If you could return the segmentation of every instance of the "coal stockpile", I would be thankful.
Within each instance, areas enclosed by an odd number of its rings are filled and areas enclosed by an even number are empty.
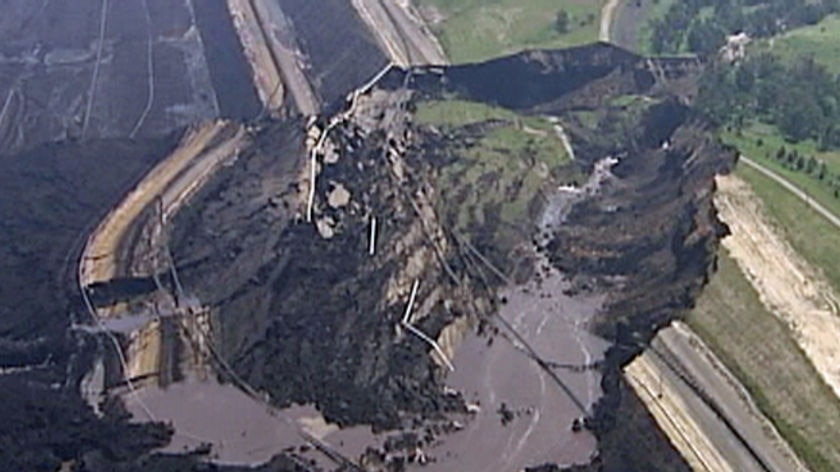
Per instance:
[[[4,20],[0,22],[0,53],[5,58],[0,68],[0,154],[7,155],[48,142],[71,138],[83,139],[160,136],[199,120],[217,117],[219,113],[216,95],[195,18],[187,0],[149,0],[142,2],[80,0],[72,2],[4,2]],[[230,42],[225,37],[217,42]]]
[[[205,54],[220,110],[220,116],[224,118],[246,120],[256,117],[261,112],[261,105],[251,78],[247,61],[241,46],[225,3],[221,1],[200,1],[194,3],[197,24],[205,46]]]
[[[323,0],[316,2],[308,0],[276,0],[293,24],[298,42],[311,67],[311,71],[306,74],[314,86],[317,93],[328,108],[374,76],[387,65],[389,61],[356,13],[350,2],[343,0]]]

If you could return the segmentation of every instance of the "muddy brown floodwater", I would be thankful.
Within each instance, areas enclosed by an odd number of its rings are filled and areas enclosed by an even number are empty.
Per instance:
[[[378,444],[382,439],[372,434],[370,427],[356,427],[343,429],[326,421],[321,413],[312,405],[296,405],[283,409],[274,408],[265,403],[250,397],[241,390],[230,384],[221,384],[213,379],[203,380],[194,378],[163,388],[148,386],[139,389],[136,395],[128,391],[122,398],[136,421],[156,420],[171,423],[175,430],[172,440],[162,451],[175,453],[193,450],[206,443],[212,447],[208,460],[218,464],[239,465],[256,465],[264,463],[285,449],[304,447],[309,452],[301,455],[323,467],[335,466],[326,457],[307,445],[303,433],[308,434],[349,457],[358,457],[369,446]]]
[[[169,452],[182,452],[196,448],[206,442],[212,446],[210,458],[215,462],[230,464],[255,464],[267,461],[285,447],[304,443],[298,433],[296,419],[317,414],[316,410],[303,407],[292,408],[282,412],[273,411],[263,404],[251,398],[232,385],[219,383],[213,380],[190,380],[185,382],[174,384],[165,389],[156,387],[145,387],[139,390],[136,395],[129,393],[124,396],[125,405],[137,421],[149,421],[147,408],[157,421],[171,422],[175,430],[171,443],[163,450]]]
[[[498,295],[508,301],[500,307],[498,315],[502,320],[500,334],[492,339],[475,335],[468,337],[458,349],[454,359],[456,369],[447,379],[448,386],[462,392],[467,400],[481,407],[474,417],[466,420],[464,428],[428,451],[435,462],[427,468],[434,471],[465,471],[516,470],[547,463],[569,465],[589,462],[598,445],[595,437],[585,429],[573,431],[574,422],[590,414],[593,405],[601,395],[600,374],[593,366],[602,359],[609,344],[591,333],[587,326],[604,304],[605,296],[585,293],[570,294],[570,282],[535,248],[532,253],[537,270],[529,282],[504,288]],[[617,161],[606,159],[597,164],[589,182],[580,188],[562,188],[550,197],[539,224],[542,241],[558,225],[562,225],[575,202],[599,191],[601,185],[611,177],[609,170]]]
[[[570,281],[552,265],[537,246],[528,251],[535,269],[529,281],[504,288],[497,294],[503,301],[497,315],[498,332],[469,335],[459,346],[453,360],[456,369],[446,378],[446,386],[462,393],[467,402],[480,406],[476,412],[452,415],[461,429],[422,447],[429,461],[426,465],[412,464],[408,466],[431,471],[512,471],[548,463],[567,465],[588,463],[596,450],[597,440],[588,430],[572,426],[588,415],[601,395],[601,373],[593,366],[602,360],[609,343],[593,335],[587,327],[605,304],[605,295],[572,290]],[[177,432],[165,451],[180,452],[211,444],[210,461],[229,464],[258,464],[287,449],[294,448],[303,456],[329,468],[326,457],[306,445],[306,434],[350,458],[357,459],[368,446],[380,447],[388,433],[373,435],[369,427],[342,429],[327,422],[313,406],[294,406],[280,411],[234,387],[209,380],[190,379],[163,389],[149,386],[124,397],[128,408],[139,422],[151,419],[171,422]],[[574,204],[598,192],[602,184],[611,178],[609,170],[616,161],[607,159],[597,164],[590,181],[581,188],[560,188],[550,197],[538,225],[540,246],[544,245],[555,228],[562,225]]]
[[[567,465],[588,462],[597,445],[594,437],[585,430],[574,432],[571,427],[574,421],[586,415],[601,394],[599,373],[591,368],[575,372],[568,366],[585,366],[602,359],[607,343],[590,334],[585,327],[588,320],[597,313],[603,301],[601,297],[563,295],[569,283],[555,270],[540,279],[505,289],[499,294],[509,300],[499,311],[542,360],[555,365],[552,376],[523,350],[517,342],[498,335],[491,344],[488,338],[472,335],[460,346],[454,359],[456,369],[447,379],[447,385],[462,392],[467,400],[480,406],[480,411],[467,421],[464,429],[446,438],[442,444],[428,451],[436,462],[428,466],[428,470],[439,471],[463,470],[467,471],[514,470],[550,462]],[[503,425],[502,408],[514,415]]]

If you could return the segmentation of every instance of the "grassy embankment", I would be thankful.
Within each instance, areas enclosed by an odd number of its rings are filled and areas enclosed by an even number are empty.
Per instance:
[[[721,137],[724,141],[737,147],[741,153],[747,156],[779,174],[804,191],[811,197],[836,214],[840,214],[840,198],[834,196],[834,188],[828,183],[828,179],[834,176],[840,175],[840,151],[819,151],[817,144],[814,140],[807,140],[797,143],[791,143],[785,140],[777,129],[773,126],[761,123],[755,123],[746,127],[740,135],[734,132],[722,132]],[[775,157],[779,147],[784,147],[788,152],[795,151],[802,156],[813,156],[819,161],[825,162],[829,174],[822,180],[817,179],[817,170],[809,174],[801,170],[795,170],[787,167]]]
[[[604,0],[420,0],[422,6],[436,10],[441,20],[431,25],[452,63],[476,62],[527,49],[567,47],[589,43],[598,40],[600,13]],[[561,35],[555,28],[555,20],[560,10],[564,10],[569,14],[568,31]]]
[[[801,458],[813,471],[840,470],[840,401],[820,378],[813,366],[798,346],[789,328],[761,303],[754,289],[732,260],[722,253],[720,268],[687,320],[747,388],[761,409],[776,426]],[[840,265],[834,262],[840,259],[840,231],[801,200],[777,183],[745,164],[740,164],[735,173],[751,185],[780,233],[809,264],[822,271],[836,291],[840,294]],[[825,183],[800,171],[788,169],[775,159],[775,152],[781,146],[824,160],[832,173],[840,172],[840,152],[819,153],[813,140],[793,145],[785,142],[774,128],[763,125],[753,125],[739,137],[733,133],[723,133],[723,139],[737,146],[741,152],[780,174],[801,188],[832,211],[840,212],[840,200],[834,198],[832,189]]]
[[[805,57],[812,57],[818,63],[823,65],[834,74],[840,73],[840,15],[830,15],[817,24],[812,26],[796,28],[777,37],[756,42],[750,48],[750,52],[769,52],[779,57],[784,61],[791,63],[797,59]]]
[[[820,151],[815,140],[807,140],[796,143],[787,142],[774,126],[761,123],[751,123],[739,134],[732,132],[721,132],[722,139],[736,146],[742,153],[782,176],[834,213],[840,215],[840,198],[835,197],[835,189],[827,180],[840,175],[840,150]],[[811,264],[823,271],[836,291],[840,292],[840,264],[835,263],[840,255],[840,231],[781,186],[740,164],[738,173],[748,181],[764,203],[769,213],[780,225],[781,231],[797,252]],[[840,15],[831,15],[815,25],[794,29],[774,38],[759,41],[752,46],[750,52],[767,51],[787,61],[810,56],[833,72],[840,72]],[[782,145],[789,152],[793,150],[804,156],[812,156],[826,164],[827,174],[823,181],[817,178],[818,171],[809,174],[801,170],[791,169],[775,158],[777,152]]]
[[[500,258],[527,234],[532,224],[532,206],[547,182],[567,182],[575,177],[562,141],[555,131],[552,123],[540,117],[523,116],[509,110],[468,101],[453,100],[419,102],[416,117],[418,123],[436,126],[451,132],[461,131],[471,135],[464,142],[452,145],[445,153],[455,158],[437,172],[435,186],[442,195],[440,201],[448,203],[438,210],[459,233],[478,235],[500,250]],[[463,126],[485,123],[486,129],[477,134],[467,132]]]
[[[814,471],[840,470],[840,404],[829,387],[822,380],[798,345],[789,328],[763,305],[754,289],[734,262],[724,251],[719,259],[719,269],[686,320],[749,391],[758,406],[774,424],[802,460]]]

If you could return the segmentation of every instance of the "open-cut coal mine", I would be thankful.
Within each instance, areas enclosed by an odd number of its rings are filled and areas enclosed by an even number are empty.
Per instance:
[[[246,61],[223,2],[195,2],[188,0],[167,0],[117,1],[81,0],[72,2],[15,0],[4,3],[4,18],[0,27],[0,155],[6,155],[44,143],[58,140],[96,138],[140,138],[161,136],[199,121],[221,117],[249,120],[260,113],[260,106],[248,72]]]
[[[701,65],[693,58],[646,58],[602,42],[565,50],[537,50],[472,65],[398,67],[391,64],[347,2],[327,9],[328,39],[306,30],[316,14],[309,2],[282,0],[273,14],[274,34],[298,38],[287,47],[302,51],[303,91],[280,86],[284,107],[266,114],[272,98],[254,86],[253,51],[244,53],[238,41],[244,27],[232,21],[224,2],[106,2],[91,2],[68,18],[95,22],[73,43],[77,28],[54,28],[52,41],[29,39],[4,43],[6,108],[0,117],[1,249],[0,320],[0,462],[6,470],[254,470],[277,471],[690,470],[621,375],[621,368],[644,349],[656,332],[693,304],[714,269],[717,244],[728,228],[718,220],[713,201],[715,175],[731,171],[736,154],[716,140],[706,119],[691,108]],[[32,25],[62,12],[31,2],[11,2]],[[44,81],[60,83],[46,102],[33,93]],[[121,14],[137,18],[132,29],[108,28]],[[314,97],[315,115],[301,114],[307,93]],[[330,44],[355,48],[336,59]],[[180,15],[163,14],[172,3],[184,4]],[[0,23],[0,34],[21,38],[8,24]],[[276,66],[283,47],[263,56]],[[264,21],[259,4],[244,13]],[[88,101],[55,102],[78,94]]]

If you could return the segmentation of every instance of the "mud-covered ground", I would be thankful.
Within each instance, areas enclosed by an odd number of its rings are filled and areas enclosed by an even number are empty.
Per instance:
[[[76,265],[87,235],[142,177],[177,144],[180,132],[162,138],[139,141],[121,140],[97,140],[84,143],[68,142],[41,146],[0,160],[0,229],[0,406],[0,468],[7,470],[56,471],[63,463],[84,471],[185,470],[199,459],[192,457],[149,456],[150,451],[167,443],[171,433],[165,425],[130,424],[128,415],[116,402],[104,407],[105,417],[99,418],[79,394],[79,382],[91,366],[97,347],[111,351],[108,339],[70,326],[92,323],[79,295],[76,277]],[[295,470],[288,458],[280,457],[260,470]]]
[[[640,350],[655,329],[692,301],[705,279],[721,229],[711,203],[713,173],[727,170],[733,156],[710,139],[702,120],[681,102],[682,98],[650,63],[622,50],[598,45],[565,51],[526,53],[485,64],[390,74],[376,91],[359,98],[352,112],[334,125],[318,159],[312,222],[307,221],[309,162],[304,125],[299,119],[254,124],[254,143],[223,169],[176,216],[169,237],[185,290],[212,310],[213,343],[236,374],[276,406],[313,405],[338,426],[369,424],[376,430],[393,430],[361,460],[374,470],[421,460],[419,451],[463,427],[471,398],[446,389],[446,362],[401,322],[433,338],[457,325],[461,336],[479,332],[488,343],[506,341],[495,316],[505,282],[478,256],[482,254],[517,282],[536,274],[518,244],[538,248],[570,281],[569,298],[579,293],[606,301],[593,329],[612,344],[599,368],[604,396],[582,423],[599,439],[599,454],[592,466],[612,470],[682,469],[682,462],[620,380],[618,366]],[[75,295],[75,260],[88,232],[142,174],[174,146],[176,135],[158,139],[70,142],[40,146],[3,160],[2,238],[4,283],[0,285],[0,359],[5,369],[1,463],[18,469],[55,470],[63,461],[82,470],[181,470],[197,458],[145,454],[169,438],[164,427],[127,425],[115,404],[101,420],[81,401],[76,388],[100,339],[67,328],[86,315]],[[4,43],[9,78],[0,130],[11,146],[69,136],[130,135],[158,134],[213,109],[212,84],[227,80],[203,61],[190,62],[192,73],[176,61],[167,72],[190,83],[169,82],[178,92],[137,95],[150,87],[142,58],[168,54],[172,41],[148,42],[151,37],[198,43],[186,15],[168,15],[164,21],[135,21],[124,31],[107,29],[112,17],[154,18],[160,1],[55,7],[49,2],[13,2],[30,25],[60,15],[49,41],[36,41],[10,22],[0,23],[0,31],[23,40]],[[502,106],[526,115],[551,114],[562,122],[578,157],[564,172],[541,171],[539,185],[509,185],[503,173],[481,174],[476,182],[441,178],[499,123],[491,120],[454,129],[418,124],[413,115],[419,102],[453,97]],[[541,213],[544,192],[591,174],[596,162],[610,156],[619,159],[601,192],[581,199],[551,234],[536,235],[536,225],[518,221],[514,232],[505,218],[505,199],[518,202],[529,219]],[[314,59],[330,54],[311,50],[323,95],[339,99],[348,91],[341,67]],[[265,466],[265,470],[306,470],[296,453],[287,453]],[[510,162],[524,181],[539,167],[527,150]],[[58,76],[64,85],[35,113],[28,101],[48,89]],[[452,194],[472,194],[469,215],[444,210],[464,203]],[[83,100],[99,57],[94,101]],[[414,311],[404,315],[414,282],[419,283]],[[501,427],[510,415],[528,414],[500,408]],[[372,53],[367,67],[374,73],[380,57]],[[450,355],[458,342],[442,342]],[[638,448],[625,438],[644,437]],[[26,125],[45,133],[32,138]],[[132,75],[131,83],[118,79],[121,72]],[[13,115],[22,127],[6,127]],[[504,125],[525,129],[513,118]],[[482,196],[483,187],[503,190]]]

